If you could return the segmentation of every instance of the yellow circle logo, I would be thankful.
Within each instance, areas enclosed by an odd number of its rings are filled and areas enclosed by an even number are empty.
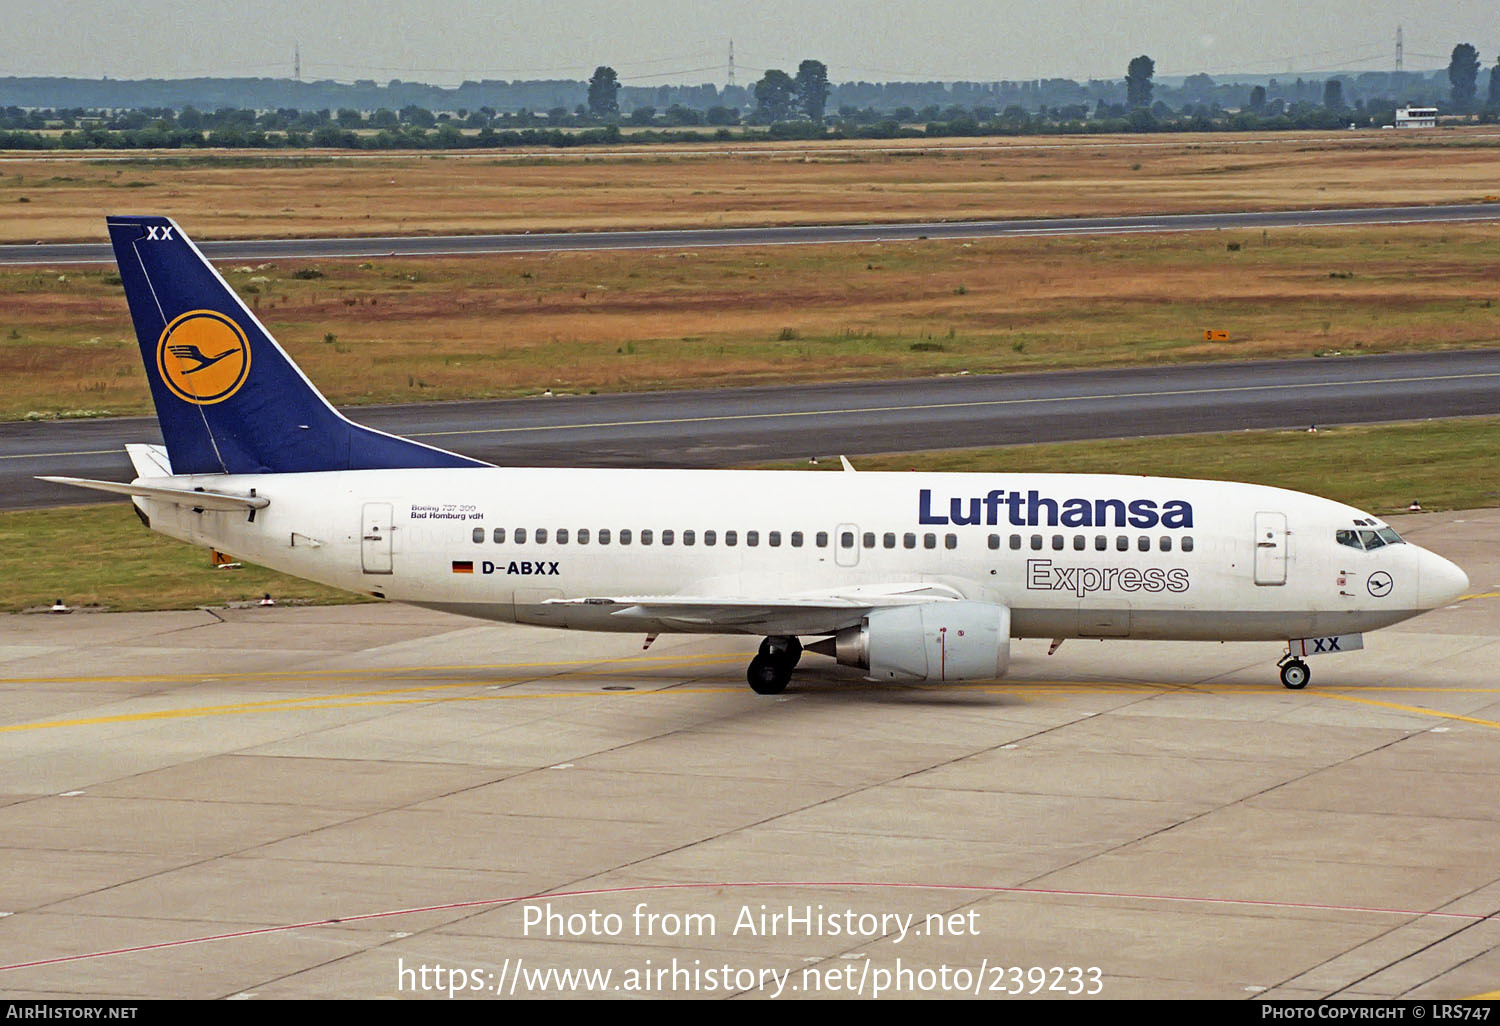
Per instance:
[[[245,334],[234,321],[215,311],[198,310],[182,314],[167,325],[160,338],[156,358],[159,373],[169,389],[182,400],[199,405],[209,405],[228,399],[241,387],[247,377],[250,363],[250,348]]]

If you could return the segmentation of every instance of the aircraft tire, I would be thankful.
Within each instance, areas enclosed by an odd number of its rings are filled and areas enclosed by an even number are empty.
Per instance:
[[[1280,669],[1280,679],[1284,687],[1293,690],[1299,690],[1306,687],[1310,679],[1310,672],[1306,664],[1299,659],[1292,659],[1283,664]]]

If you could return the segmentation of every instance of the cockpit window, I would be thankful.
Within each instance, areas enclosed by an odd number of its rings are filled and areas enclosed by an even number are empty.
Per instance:
[[[1371,550],[1387,545],[1396,544],[1404,544],[1404,540],[1392,529],[1388,527],[1373,529],[1340,529],[1335,532],[1336,541],[1340,544],[1349,546],[1356,549]],[[1369,520],[1362,523],[1374,523]]]

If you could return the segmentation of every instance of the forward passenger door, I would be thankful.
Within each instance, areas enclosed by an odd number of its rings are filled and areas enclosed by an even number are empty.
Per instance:
[[[1287,544],[1286,515],[1275,512],[1258,512],[1255,516],[1255,553],[1254,562],[1255,584],[1265,586],[1278,586],[1286,584]]]

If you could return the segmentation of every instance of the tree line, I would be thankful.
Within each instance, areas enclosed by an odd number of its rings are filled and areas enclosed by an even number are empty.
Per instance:
[[[1370,127],[1391,123],[1399,101],[1392,95],[1371,95],[1374,84],[1402,86],[1402,78],[1367,72],[1354,77],[1352,103],[1343,79],[1266,83],[1231,96],[1207,74],[1190,76],[1176,87],[1160,87],[1149,55],[1134,57],[1112,88],[1063,88],[1060,80],[1039,81],[1031,88],[955,89],[947,92],[972,102],[889,107],[844,104],[828,109],[843,87],[830,85],[826,65],[814,59],[802,60],[794,75],[772,68],[744,92],[745,106],[669,104],[664,110],[643,102],[622,111],[623,86],[613,67],[598,66],[576,105],[504,112],[492,106],[435,111],[412,102],[400,108],[275,109],[147,107],[121,110],[78,107],[39,109],[14,104],[0,109],[0,149],[244,148],[443,149],[608,144],[627,138],[634,143],[698,140],[705,125],[721,138],[877,138],[1166,131],[1266,131],[1297,128]],[[1448,95],[1439,101],[1428,90],[1415,101],[1500,122],[1500,62],[1489,72],[1485,100],[1479,98],[1480,57],[1476,48],[1465,42],[1455,47],[1447,71]],[[1405,84],[1427,81],[1415,74]],[[1040,96],[1064,102],[1036,102]]]
[[[1478,84],[1481,62],[1478,51],[1472,44],[1466,42],[1455,45],[1446,72],[1449,87],[1447,108],[1449,113],[1473,113],[1481,110],[1493,116],[1500,108],[1500,56],[1489,75],[1486,100],[1480,108]],[[1153,88],[1154,63],[1149,56],[1140,55],[1129,62],[1125,79],[1128,103],[1132,107],[1150,107]],[[1323,82],[1323,106],[1335,110],[1347,108],[1343,79],[1333,78]],[[1253,111],[1264,108],[1267,98],[1266,87],[1256,85],[1251,91],[1248,107]],[[1189,76],[1186,86],[1196,78],[1209,78],[1205,76]],[[1396,104],[1389,98],[1384,99],[1393,109]]]

